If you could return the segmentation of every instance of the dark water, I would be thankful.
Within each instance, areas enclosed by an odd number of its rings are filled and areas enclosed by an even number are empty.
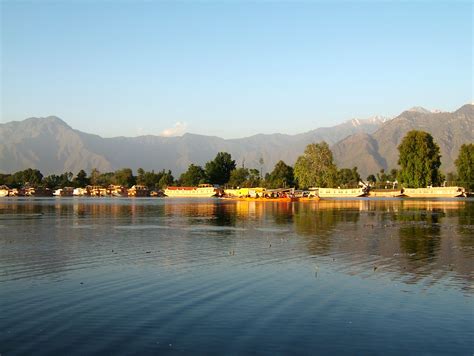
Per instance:
[[[474,201],[461,200],[441,201],[390,200],[386,201],[322,201],[318,203],[263,203],[210,200],[136,199],[65,199],[0,200],[0,355],[31,354],[312,354],[409,354],[472,355],[474,351]]]

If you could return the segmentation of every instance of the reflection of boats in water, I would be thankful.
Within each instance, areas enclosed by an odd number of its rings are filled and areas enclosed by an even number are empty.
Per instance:
[[[292,197],[242,197],[240,198],[229,198],[232,200],[244,201],[253,202],[294,202],[299,201],[300,198]]]
[[[217,195],[217,190],[214,186],[207,184],[202,184],[197,187],[186,187],[170,186],[165,189],[164,194],[169,197],[211,197]]]
[[[462,197],[466,196],[466,192],[464,188],[455,186],[451,187],[438,187],[416,188],[404,188],[403,191],[404,196],[408,197],[421,198],[449,198]]]

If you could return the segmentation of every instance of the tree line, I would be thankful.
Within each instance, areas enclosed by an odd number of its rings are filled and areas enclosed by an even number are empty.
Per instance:
[[[194,186],[205,183],[231,187],[258,187],[274,188],[297,187],[301,188],[318,187],[356,187],[361,180],[357,167],[339,169],[334,162],[333,155],[327,142],[309,144],[302,155],[298,157],[293,167],[280,160],[275,165],[272,171],[264,175],[256,168],[238,167],[228,152],[219,152],[214,159],[202,166],[190,164],[185,172],[175,179],[171,171],[146,171],[140,167],[135,176],[130,168],[119,169],[113,172],[103,172],[93,169],[89,175],[82,169],[75,176],[70,171],[59,175],[53,174],[45,177],[38,169],[28,169],[11,174],[0,174],[0,185],[6,185],[13,189],[28,186],[55,189],[67,187],[84,187],[88,185],[106,186],[117,185],[129,188],[137,184],[146,186],[151,190],[159,190],[171,185]],[[395,182],[405,187],[413,187],[440,186],[446,179],[452,182],[458,182],[466,188],[474,189],[474,143],[461,145],[459,155],[455,162],[457,171],[444,176],[439,169],[441,164],[439,147],[429,133],[415,130],[408,132],[398,147],[399,152],[398,169],[394,168],[387,172],[383,168],[379,173],[369,175],[366,179],[369,183],[382,185],[388,182]],[[264,161],[260,159],[260,166]]]

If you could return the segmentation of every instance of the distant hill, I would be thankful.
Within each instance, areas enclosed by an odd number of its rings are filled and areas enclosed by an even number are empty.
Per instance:
[[[214,158],[218,151],[228,151],[240,166],[260,168],[259,161],[262,157],[264,161],[263,172],[270,171],[279,159],[293,164],[297,156],[301,154],[308,143],[326,140],[330,145],[352,134],[362,132],[375,132],[387,119],[379,117],[363,120],[354,119],[333,127],[317,129],[297,135],[271,134],[267,135],[260,134],[245,138],[227,140],[217,137],[192,134],[187,133],[180,137],[147,136],[103,138],[99,136],[82,132],[72,128],[59,118],[53,116],[44,118],[30,118],[22,121],[0,124],[0,173],[9,173],[28,168],[38,168],[44,174],[61,173],[69,170],[75,174],[82,168],[89,172],[95,167],[103,172],[129,167],[136,171],[139,167],[149,170],[171,169],[176,176],[186,170],[190,163],[202,165]]]
[[[377,172],[382,168],[386,169],[397,168],[398,152],[397,148],[401,141],[408,131],[416,129],[428,132],[432,135],[440,147],[441,153],[442,171],[447,173],[455,170],[454,162],[458,155],[460,146],[465,143],[474,143],[474,106],[468,103],[453,113],[443,112],[432,112],[422,109],[405,111],[397,117],[384,123],[380,128],[373,133],[363,133],[349,136],[331,147],[338,165],[343,167],[358,166],[359,171],[364,179],[368,174]]]
[[[262,157],[264,161],[263,172],[271,171],[276,162],[281,159],[292,165],[298,156],[302,154],[307,144],[324,140],[330,144],[339,168],[357,166],[364,179],[368,174],[377,172],[382,168],[388,169],[397,167],[398,153],[397,147],[403,137],[409,130],[418,129],[430,132],[441,147],[443,171],[448,172],[454,169],[454,162],[461,144],[474,142],[474,117],[472,105],[466,105],[453,113],[433,112],[419,107],[408,110],[392,120],[380,117],[362,120],[353,119],[333,127],[321,128],[297,135],[274,134],[265,135],[261,134],[241,139],[223,139],[219,137],[189,134],[178,137],[168,137],[152,136],[104,138],[76,130],[57,117],[32,118],[21,121],[0,124],[0,173],[9,173],[28,168],[38,168],[45,175],[70,171],[76,174],[81,168],[89,172],[95,167],[103,172],[128,167],[135,171],[140,167],[146,170],[171,169],[176,176],[185,171],[190,163],[202,165],[214,158],[218,151],[228,151],[240,166],[260,168],[259,161]]]

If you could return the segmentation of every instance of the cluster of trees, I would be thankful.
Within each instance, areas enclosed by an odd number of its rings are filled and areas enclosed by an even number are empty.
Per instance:
[[[457,169],[457,173],[450,173],[446,176],[440,171],[441,159],[440,148],[429,133],[422,131],[414,130],[407,133],[398,147],[399,153],[399,159],[398,163],[400,166],[397,176],[398,181],[405,187],[415,187],[438,186],[447,180],[455,183],[469,189],[474,189],[474,144],[463,144],[460,148],[458,157],[455,161],[455,165]]]
[[[145,185],[150,189],[161,189],[170,185],[193,186],[206,183],[239,187],[255,187],[260,186],[269,188],[290,187],[308,188],[313,187],[355,187],[361,179],[356,167],[339,169],[334,162],[333,155],[327,143],[322,142],[308,145],[293,167],[280,160],[269,173],[262,177],[262,171],[255,168],[238,167],[228,152],[219,152],[214,159],[206,163],[204,167],[198,165],[190,164],[187,170],[176,181],[171,171],[147,172],[139,167],[136,177],[130,167],[111,172],[102,173],[94,168],[89,177],[83,169],[75,177],[71,172],[43,177],[39,170],[29,169],[11,174],[0,174],[0,185],[6,184],[10,187],[19,188],[27,185],[55,189],[67,186],[82,187],[89,185],[107,186],[111,184],[129,187],[135,184]],[[446,179],[470,189],[474,189],[474,143],[461,145],[459,155],[455,162],[457,173],[449,173],[446,178],[440,171],[441,159],[439,147],[429,133],[415,130],[407,133],[398,147],[399,153],[399,169],[392,169],[387,174],[383,168],[379,173],[368,175],[367,182],[376,183],[397,182],[406,187],[440,186]],[[261,158],[260,165],[264,164]]]

